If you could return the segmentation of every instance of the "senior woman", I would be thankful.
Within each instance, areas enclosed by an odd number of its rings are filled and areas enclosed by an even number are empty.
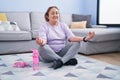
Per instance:
[[[59,10],[56,6],[52,6],[48,8],[45,14],[45,17],[46,23],[40,26],[39,33],[39,37],[36,38],[36,43],[41,46],[39,46],[39,52],[43,62],[51,62],[53,63],[51,67],[54,69],[57,69],[63,66],[64,65],[76,65],[78,63],[76,58],[73,56],[75,56],[80,45],[81,40],[82,41],[86,42],[90,40],[90,39],[94,37],[95,33],[93,32],[89,32],[89,34],[85,37],[77,36],[76,37],[65,23],[59,21],[60,14]],[[70,41],[69,42],[69,44],[65,44],[66,40]]]

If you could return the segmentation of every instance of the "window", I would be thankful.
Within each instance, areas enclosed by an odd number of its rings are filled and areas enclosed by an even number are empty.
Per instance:
[[[97,5],[97,24],[99,25],[114,26],[120,26],[120,8],[119,10],[120,6],[120,0],[98,0]]]

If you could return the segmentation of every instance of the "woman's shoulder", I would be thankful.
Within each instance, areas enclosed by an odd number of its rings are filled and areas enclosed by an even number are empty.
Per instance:
[[[40,30],[47,30],[49,25],[48,24],[47,22],[40,24]]]
[[[51,26],[47,23],[49,22],[45,22],[43,23],[42,23],[40,27],[44,28],[48,28],[48,26]]]

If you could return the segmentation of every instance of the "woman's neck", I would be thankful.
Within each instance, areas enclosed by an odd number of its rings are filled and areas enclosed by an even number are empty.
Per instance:
[[[52,22],[53,21],[49,21],[50,25],[53,26],[53,27],[58,25],[58,21]]]

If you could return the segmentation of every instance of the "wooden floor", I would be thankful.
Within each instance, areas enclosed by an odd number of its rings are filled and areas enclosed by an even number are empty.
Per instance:
[[[104,53],[100,54],[88,55],[84,55],[84,56],[96,59],[102,61],[106,62],[111,64],[120,66],[120,52],[115,52],[117,53]]]

